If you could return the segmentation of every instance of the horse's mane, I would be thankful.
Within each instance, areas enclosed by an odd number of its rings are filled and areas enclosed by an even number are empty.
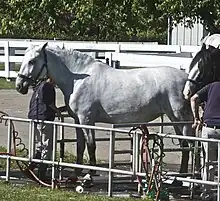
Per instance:
[[[215,48],[211,47],[208,48],[207,49],[205,44],[203,44],[201,50],[197,53],[193,59],[190,64],[189,70],[191,71],[191,70],[195,65],[195,64],[199,62],[200,77],[204,77],[205,74],[207,78],[208,77],[215,80],[219,77],[220,77],[220,49]]]
[[[220,49],[216,48],[212,49],[211,53],[211,57],[212,65],[211,69],[213,72],[213,74],[215,81],[220,79]]]
[[[74,72],[77,69],[82,70],[82,68],[86,68],[89,64],[96,62],[97,62],[95,59],[87,54],[83,53],[80,52],[72,49],[68,49],[56,47],[54,48],[49,47],[46,49],[57,55],[66,66],[71,70],[71,68],[74,68]]]
[[[198,52],[196,54],[192,60],[189,67],[189,71],[191,71],[191,70],[196,64],[197,63],[198,63],[201,58],[202,60],[202,58],[206,60],[208,56],[207,54],[206,56],[206,48],[205,44],[203,44],[201,50]]]

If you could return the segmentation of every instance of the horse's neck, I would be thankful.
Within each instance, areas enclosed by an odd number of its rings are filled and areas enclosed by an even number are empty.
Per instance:
[[[69,50],[61,50],[57,49],[55,52],[55,53],[61,60],[70,71],[74,73],[85,73],[91,70],[89,69],[92,68],[92,65],[89,65],[95,61],[93,58],[86,54],[81,53],[77,51]]]
[[[49,76],[53,79],[57,86],[62,90],[64,94],[68,94],[71,93],[73,80],[74,79],[73,75],[69,70],[62,62],[53,52],[47,51],[48,69]]]

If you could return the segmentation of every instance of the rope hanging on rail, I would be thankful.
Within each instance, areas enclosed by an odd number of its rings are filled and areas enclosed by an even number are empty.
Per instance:
[[[146,126],[147,125],[140,125],[140,126],[132,128],[129,133],[130,135],[133,131],[137,132],[138,130],[142,132],[141,139],[140,152],[141,160],[141,164],[143,169],[146,174],[145,179],[141,179],[143,178],[139,176],[137,178],[140,185],[141,185],[142,189],[146,195],[152,198],[156,201],[161,200],[169,200],[169,195],[167,191],[162,190],[162,163],[164,155],[163,150],[163,140],[159,135],[155,134],[150,134]]]
[[[8,122],[10,121],[10,128],[12,136],[12,149],[8,152],[0,152],[0,155],[4,155],[17,156],[19,151],[19,155],[22,155],[22,157],[28,157],[29,152],[22,140],[19,136],[17,130],[16,132],[14,124],[12,120],[4,119],[5,116],[9,116],[7,113],[0,111],[0,123],[4,123],[5,126],[8,126]],[[43,181],[35,174],[34,169],[30,169],[29,166],[30,168],[29,162],[15,160],[18,166],[22,173],[30,179],[34,181],[43,186],[47,187],[51,187],[52,185],[51,181]],[[72,176],[68,178],[65,180],[56,180],[55,183],[56,187],[60,187],[64,184],[66,186],[68,186],[70,183],[75,185],[78,179],[76,175],[72,175]]]

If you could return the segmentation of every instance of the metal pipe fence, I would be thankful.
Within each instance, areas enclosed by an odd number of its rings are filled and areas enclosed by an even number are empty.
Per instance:
[[[0,155],[0,158],[7,160],[6,173],[5,181],[10,181],[11,160],[31,162],[42,163],[48,164],[52,165],[52,183],[51,187],[54,188],[55,186],[55,167],[58,166],[62,167],[81,168],[89,170],[92,170],[108,172],[109,177],[108,182],[108,195],[112,196],[113,191],[112,187],[114,178],[113,175],[114,173],[126,175],[137,176],[145,176],[145,173],[140,172],[138,163],[139,161],[136,157],[139,157],[138,150],[138,140],[142,134],[141,132],[131,132],[133,139],[133,149],[133,156],[135,156],[133,159],[132,171],[122,170],[114,168],[114,163],[115,135],[116,133],[120,133],[128,135],[129,131],[124,129],[117,129],[124,127],[130,127],[137,126],[143,124],[148,127],[153,126],[166,126],[179,125],[192,124],[192,122],[174,122],[154,123],[150,123],[144,122],[140,123],[122,124],[114,125],[110,128],[76,124],[70,123],[44,121],[43,123],[48,124],[53,124],[54,128],[53,139],[53,143],[52,160],[41,160],[32,158],[33,154],[34,134],[33,130],[34,122],[38,123],[43,121],[38,120],[34,120],[12,117],[7,116],[3,116],[2,119],[7,120],[8,131],[7,149],[8,153],[11,153],[12,136],[12,132],[11,125],[12,121],[23,122],[29,123],[29,153],[28,157],[21,157],[9,155]],[[58,126],[64,127],[92,129],[102,131],[106,131],[110,132],[109,162],[109,168],[94,166],[84,165],[67,163],[62,161],[56,161],[57,141],[57,131]],[[218,177],[217,182],[211,181],[204,181],[197,179],[186,178],[178,177],[178,173],[175,176],[177,180],[182,181],[193,183],[212,185],[217,187],[217,200],[220,201],[220,154],[218,154],[217,165],[218,163]],[[182,136],[169,134],[158,133],[158,137],[159,136],[163,138],[180,139],[194,141],[207,142],[218,143],[218,153],[220,153],[220,140],[212,139],[205,139],[197,137],[186,136]],[[167,174],[163,177],[166,178],[173,175],[171,174]]]

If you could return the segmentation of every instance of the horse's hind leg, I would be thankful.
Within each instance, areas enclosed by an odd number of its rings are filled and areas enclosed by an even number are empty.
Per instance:
[[[189,148],[189,144],[187,140],[179,140],[180,144],[180,147],[183,148],[182,153],[182,155],[180,167],[180,173],[187,173],[188,171],[189,155],[189,150],[185,150],[188,148]],[[180,135],[182,132],[181,133],[179,127],[175,126],[174,127],[176,134]]]
[[[186,173],[188,172],[189,154],[189,150],[183,150],[189,148],[189,142],[186,140],[179,140],[180,142],[180,147],[183,148],[182,152],[182,156],[180,169],[180,173]],[[185,109],[181,111],[181,110],[176,111],[168,116],[172,122],[174,121],[178,122],[179,121],[188,121],[192,120],[192,116],[190,108],[185,108]],[[191,125],[186,125],[182,126],[173,126],[177,135],[181,135],[188,136],[193,134],[192,128]]]
[[[83,157],[85,149],[85,139],[83,130],[80,128],[76,128],[77,145],[77,156],[76,163],[78,164],[82,164],[83,162]],[[79,120],[77,119],[75,119],[75,123],[78,124],[79,124]]]
[[[85,139],[83,131],[81,128],[76,128],[77,144],[77,156],[76,163],[79,164],[83,164],[83,157],[85,149]]]
[[[90,161],[90,165],[96,165],[96,148],[95,135],[95,131],[92,129],[83,129],[84,133],[84,137],[87,144],[87,148],[89,156]],[[80,121],[81,124],[86,125],[95,125],[95,124],[84,120],[84,118],[81,118]]]
[[[89,129],[85,129],[86,134],[85,138],[86,137],[87,148],[89,156],[90,164],[90,165],[95,166],[96,164],[96,147],[95,136],[95,132],[92,128],[91,130]],[[91,174],[95,174],[96,172],[95,170],[91,170],[90,172]]]

